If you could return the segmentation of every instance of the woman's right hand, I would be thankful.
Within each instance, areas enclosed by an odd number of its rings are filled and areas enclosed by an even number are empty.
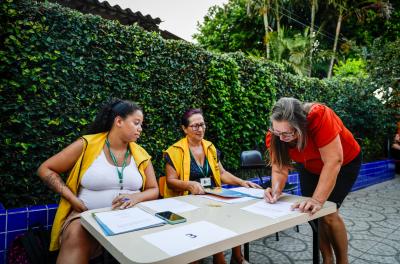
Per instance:
[[[71,205],[74,211],[78,212],[79,213],[83,212],[88,210],[88,209],[82,201],[83,200],[81,200],[75,196],[73,200],[72,202],[71,200]]]
[[[268,187],[264,192],[264,199],[269,203],[273,203],[277,202],[280,196],[281,196],[281,192],[275,191],[273,191],[271,187]]]
[[[188,187],[188,191],[189,190],[191,194],[205,194],[204,190],[201,184],[197,182],[193,181],[189,181]]]

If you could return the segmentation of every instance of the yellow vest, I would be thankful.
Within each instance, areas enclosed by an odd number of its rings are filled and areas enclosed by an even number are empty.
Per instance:
[[[191,162],[189,148],[187,137],[185,137],[174,144],[164,151],[164,155],[168,154],[174,166],[178,176],[180,180],[189,181],[190,175],[190,164]],[[211,142],[206,140],[202,140],[203,149],[211,169],[214,181],[217,186],[221,186],[220,172],[218,164],[217,156],[217,152],[215,146]],[[177,196],[185,195],[189,194],[189,191],[184,191],[178,192],[168,188],[168,184],[165,184],[164,193],[165,198]]]
[[[71,191],[76,195],[78,193],[82,176],[87,170],[102,151],[107,137],[107,133],[98,133],[100,134],[86,135],[82,137],[84,140],[84,149],[76,163],[72,169],[66,182],[66,184]],[[61,228],[72,209],[71,204],[64,198],[62,196],[55,216],[52,228],[51,237],[51,241],[49,249],[51,251],[59,250],[59,239]],[[144,190],[146,180],[146,176],[144,172],[151,158],[145,150],[134,142],[130,142],[129,145],[130,151],[141,175],[143,180],[143,186],[142,190]]]

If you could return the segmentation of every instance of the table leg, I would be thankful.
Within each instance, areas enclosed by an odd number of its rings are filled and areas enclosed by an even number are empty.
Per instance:
[[[248,262],[249,260],[249,243],[245,243],[244,246],[244,257]]]
[[[110,253],[106,250],[104,248],[103,257],[103,264],[109,264],[111,263],[110,259],[111,257]]]
[[[313,235],[313,263],[315,264],[319,264],[319,257],[320,259],[319,250],[319,219],[316,219],[308,222],[310,225],[312,229]]]

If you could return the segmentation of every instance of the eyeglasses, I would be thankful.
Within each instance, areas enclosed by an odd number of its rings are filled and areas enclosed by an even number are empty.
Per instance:
[[[206,128],[206,124],[204,123],[199,123],[201,124],[197,124],[189,125],[189,127],[191,127],[193,131],[198,131],[201,126],[203,130]]]
[[[281,136],[285,138],[293,137],[295,135],[296,131],[286,132],[278,132],[273,129],[274,128],[269,128],[269,131],[276,136],[279,137]]]

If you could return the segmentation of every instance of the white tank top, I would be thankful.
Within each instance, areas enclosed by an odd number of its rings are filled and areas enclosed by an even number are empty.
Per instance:
[[[112,204],[112,200],[121,193],[132,193],[139,192],[141,189],[143,184],[143,180],[134,161],[132,156],[130,156],[130,162],[123,172],[123,181],[122,185],[123,187],[122,191],[121,188],[116,167],[107,161],[104,151],[99,155],[87,170],[83,176],[80,185],[80,189],[78,193],[78,198],[82,200],[85,205],[89,210],[106,207],[110,207]],[[119,171],[123,168],[118,167]]]

